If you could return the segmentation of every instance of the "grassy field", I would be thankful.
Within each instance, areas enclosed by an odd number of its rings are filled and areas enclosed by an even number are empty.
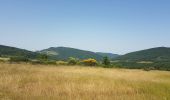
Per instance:
[[[49,66],[41,65],[19,64],[8,64],[0,63],[0,100],[170,100],[170,72],[162,71],[146,71],[138,70],[118,69],[114,69],[96,68],[92,67],[70,66]]]

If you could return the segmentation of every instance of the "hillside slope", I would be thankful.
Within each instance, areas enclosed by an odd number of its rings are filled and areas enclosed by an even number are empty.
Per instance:
[[[52,48],[45,49],[41,51],[38,52],[46,54],[50,56],[51,56],[52,59],[56,59],[65,60],[69,58],[69,57],[73,57],[81,59],[84,59],[93,58],[97,60],[102,60],[103,58],[103,56],[99,55],[94,52],[82,50],[73,48],[65,47],[50,47]]]
[[[164,47],[159,47],[157,48],[153,48],[145,50],[143,50],[139,51],[126,54],[115,59],[118,59],[116,60],[127,61],[170,61],[170,48]]]
[[[153,48],[145,50],[143,50],[135,52],[129,53],[125,55],[121,56],[113,60],[115,66],[117,66],[125,68],[143,68],[141,69],[146,68],[144,69],[148,68],[160,70],[170,70],[170,48],[164,47],[160,47],[156,48]]]
[[[0,56],[3,57],[13,57],[13,56],[18,57],[22,57],[33,58],[37,58],[35,57],[39,54],[37,53],[23,49],[21,49],[13,47],[8,46],[0,45]]]
[[[170,61],[170,48],[164,47],[160,47],[156,48],[153,48],[145,50],[143,50],[139,51],[126,54],[117,58],[118,60],[129,61]]]

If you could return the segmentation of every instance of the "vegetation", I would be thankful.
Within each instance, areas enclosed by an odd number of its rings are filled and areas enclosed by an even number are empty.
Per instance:
[[[165,71],[148,71],[150,72],[139,70],[117,69],[110,69],[90,67],[68,66],[70,67],[64,66],[60,66],[56,67],[56,66],[41,65],[19,64],[10,64],[0,63],[0,100],[94,100],[92,99],[99,100],[157,100],[170,100],[170,73]]]
[[[110,61],[108,57],[106,56],[107,57],[103,57],[103,62],[102,62],[105,66],[109,66],[110,65]]]
[[[157,47],[159,48],[154,48],[140,51],[129,53],[124,55],[117,58],[116,59],[116,60],[125,61],[136,61],[134,62],[139,61],[154,61],[152,62],[159,61],[170,61],[170,48],[162,47]]]
[[[48,61],[48,55],[44,54],[40,54],[38,57],[39,60],[44,61]]]
[[[10,57],[10,60],[8,61],[13,62],[28,62],[30,60],[28,58],[24,57]]]
[[[115,56],[114,54],[106,53],[98,53],[87,51],[72,48],[60,47],[54,48],[56,47],[52,47],[48,49],[37,52],[34,52],[22,49],[6,46],[4,46],[0,45],[0,55],[2,59],[0,59],[1,62],[8,62],[10,57],[10,62],[25,62],[35,64],[42,64],[65,65],[77,65],[100,66],[109,68],[112,67],[126,68],[135,69],[139,69],[150,70],[154,69],[159,70],[170,70],[170,48],[168,48],[162,47],[149,49],[135,52],[120,56],[111,60],[111,64],[108,58]],[[106,55],[111,56],[103,59],[103,55]],[[5,59],[3,58],[8,58],[8,60],[3,60]],[[79,60],[76,59],[78,58]],[[88,59],[91,58],[93,59]]]
[[[96,51],[97,54],[103,56],[101,57],[106,57],[106,56],[110,59],[114,59],[120,56],[121,55],[109,53],[97,52]]]
[[[97,61],[94,59],[90,58],[90,59],[83,60],[82,63],[87,66],[93,66],[97,65]]]
[[[68,63],[64,61],[56,61],[56,64],[59,65],[68,65]]]
[[[39,54],[40,53],[36,53],[31,51],[26,50],[13,47],[6,46],[0,45],[0,53],[1,57],[19,57],[32,58],[36,58]]]
[[[63,48],[56,49],[60,51],[55,51],[56,47],[54,51],[46,53],[36,53],[25,50],[9,47],[2,47],[1,45],[0,52],[1,57],[0,60],[0,100],[64,100],[68,99],[75,100],[87,100],[91,99],[100,100],[158,100],[170,100],[170,73],[165,71],[156,71],[159,70],[166,70],[170,71],[169,48],[156,48],[133,53],[121,56],[114,60],[110,61],[109,57],[103,57],[103,60],[97,58],[102,56],[97,56],[96,53],[85,51],[78,50],[70,48],[67,49]],[[119,68],[140,69],[144,70],[135,70],[121,69]],[[57,60],[51,59],[54,55],[58,57]],[[100,68],[95,66],[101,66],[106,68]],[[84,65],[87,67],[80,67],[80,65]],[[5,63],[10,61],[12,64]],[[25,63],[19,63],[21,62],[27,62]],[[68,68],[67,65],[71,65]],[[76,58],[80,58],[80,60]],[[15,62],[15,64],[12,63]]]
[[[102,56],[97,54],[94,52],[86,51],[72,48],[64,47],[58,47],[54,48],[56,47],[51,47],[51,48],[40,51],[38,52],[42,53],[47,54],[50,56],[50,59],[57,60],[66,60],[70,57],[78,58],[82,60],[85,59],[92,58],[98,60],[102,60],[103,57]]]
[[[6,62],[10,60],[10,58],[6,58],[0,57],[0,61],[5,62]]]
[[[70,65],[76,65],[78,61],[76,58],[70,57],[69,56],[68,63]]]
[[[139,51],[127,54],[119,57],[113,60],[117,62],[114,62],[112,63],[113,65],[118,67],[129,68],[133,69],[134,68],[140,69],[144,69],[148,68],[160,70],[170,70],[170,48],[162,47],[158,47],[160,48],[155,48]]]
[[[119,61],[117,62],[113,62],[110,64],[114,67],[124,68],[133,69],[146,69],[147,68],[157,70],[165,70],[170,71],[170,62],[160,62],[146,63],[145,63],[132,62],[131,60],[131,62]]]

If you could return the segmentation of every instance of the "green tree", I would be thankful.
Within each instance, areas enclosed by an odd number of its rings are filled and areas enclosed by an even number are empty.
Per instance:
[[[76,65],[77,63],[77,59],[72,57],[69,57],[68,62],[69,65]]]
[[[46,54],[42,54],[38,56],[38,60],[39,59],[43,61],[47,61],[48,59],[48,55]]]
[[[108,57],[106,56],[107,57],[103,57],[103,64],[107,66],[110,65],[110,61]]]

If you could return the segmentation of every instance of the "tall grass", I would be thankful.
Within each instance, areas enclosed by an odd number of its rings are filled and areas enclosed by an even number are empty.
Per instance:
[[[19,64],[8,64],[0,63],[0,100],[170,100],[170,72],[162,71],[148,71],[150,72],[139,70],[117,69],[93,68],[89,67],[73,66],[49,66],[41,65]]]

